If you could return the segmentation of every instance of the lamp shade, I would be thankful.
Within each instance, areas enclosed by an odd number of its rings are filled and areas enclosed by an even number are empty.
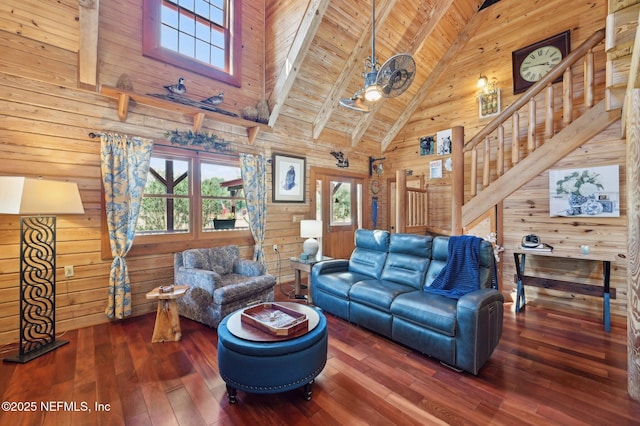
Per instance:
[[[300,220],[300,236],[304,238],[317,238],[322,237],[322,221],[318,220]]]
[[[77,184],[73,182],[56,181],[24,177],[13,177],[1,176],[0,181],[0,214],[19,214],[23,215],[44,214],[83,214],[84,210]]]

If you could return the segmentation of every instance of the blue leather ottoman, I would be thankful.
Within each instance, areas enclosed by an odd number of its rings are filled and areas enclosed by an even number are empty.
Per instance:
[[[224,318],[218,326],[218,362],[220,375],[226,384],[229,402],[234,405],[238,389],[250,393],[277,393],[303,387],[306,400],[311,400],[313,379],[323,370],[326,363],[328,340],[327,323],[324,314],[318,310],[304,305],[284,302],[280,304],[295,308],[307,314],[311,326],[316,323],[312,330],[298,337],[274,341],[262,341],[238,337],[229,330],[229,324],[236,335],[242,309]]]

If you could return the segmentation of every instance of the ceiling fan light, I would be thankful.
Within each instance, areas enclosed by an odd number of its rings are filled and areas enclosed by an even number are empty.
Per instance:
[[[371,84],[365,88],[364,95],[364,97],[367,101],[372,102],[378,101],[382,96],[382,95],[379,88],[376,84]]]

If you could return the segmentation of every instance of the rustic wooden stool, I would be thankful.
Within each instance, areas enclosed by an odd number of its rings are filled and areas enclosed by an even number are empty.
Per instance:
[[[173,287],[172,291],[164,293],[160,292],[160,287],[154,289],[146,294],[146,299],[158,299],[158,305],[156,318],[152,340],[152,343],[177,341],[181,340],[181,330],[177,304],[176,299],[184,296],[188,290],[190,286],[182,285],[178,285]]]

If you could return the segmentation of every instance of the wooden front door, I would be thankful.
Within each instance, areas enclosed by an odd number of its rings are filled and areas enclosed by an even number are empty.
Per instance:
[[[314,197],[316,218],[323,221],[322,255],[331,257],[345,259],[349,258],[354,248],[354,238],[355,230],[362,227],[363,210],[362,205],[362,196],[365,177],[360,175],[346,173],[339,171],[322,170],[312,174],[312,181],[315,191]]]

